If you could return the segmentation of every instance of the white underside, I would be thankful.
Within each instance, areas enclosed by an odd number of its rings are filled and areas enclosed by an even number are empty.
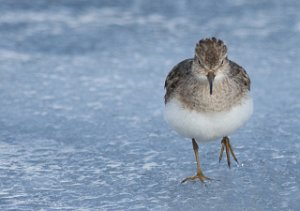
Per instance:
[[[174,130],[181,135],[188,138],[194,138],[200,142],[206,142],[215,140],[231,134],[239,128],[249,119],[253,112],[253,102],[251,96],[248,96],[242,103],[234,107],[230,110],[225,112],[209,113],[200,113],[193,110],[185,109],[177,99],[173,98],[166,104],[164,114],[165,119]]]

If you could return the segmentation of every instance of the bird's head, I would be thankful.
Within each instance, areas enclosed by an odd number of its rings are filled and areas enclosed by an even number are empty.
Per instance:
[[[223,41],[215,38],[216,37],[212,37],[212,38],[203,39],[199,41],[196,45],[195,51],[194,64],[197,74],[200,74],[201,77],[206,77],[209,83],[210,90],[210,94],[212,95],[213,85],[214,79],[217,77],[222,75],[222,72],[228,64],[227,53],[227,48]]]

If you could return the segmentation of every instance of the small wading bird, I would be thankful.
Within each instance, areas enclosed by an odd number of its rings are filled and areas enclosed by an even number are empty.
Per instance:
[[[197,175],[185,178],[182,182],[198,179],[202,182],[209,178],[204,175],[201,170],[198,152],[198,145],[196,141],[204,143],[222,138],[221,144],[222,144],[219,160],[220,162],[225,148],[229,168],[230,166],[230,155],[238,162],[230,143],[228,136],[242,126],[250,117],[253,111],[253,103],[250,94],[250,79],[245,70],[240,66],[227,58],[227,48],[223,41],[214,38],[203,39],[198,42],[195,49],[195,54],[194,58],[184,60],[175,66],[168,75],[165,82],[165,107],[164,116],[169,125],[179,134],[192,140],[192,144],[197,164]]]

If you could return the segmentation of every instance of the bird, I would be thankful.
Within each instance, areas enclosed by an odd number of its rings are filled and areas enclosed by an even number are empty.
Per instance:
[[[229,60],[227,54],[227,45],[220,39],[213,37],[202,39],[196,44],[194,57],[182,61],[173,67],[167,76],[165,82],[165,91],[164,100],[165,104],[164,113],[164,117],[169,126],[180,135],[191,140],[197,165],[197,171],[196,175],[185,178],[182,182],[197,180],[203,182],[211,179],[203,174],[200,166],[199,151],[198,143],[207,143],[221,139],[221,150],[219,156],[219,163],[222,159],[224,149],[226,153],[228,167],[230,168],[231,164],[230,158],[232,157],[238,164],[238,161],[231,146],[229,136],[248,121],[253,112],[253,99],[250,91],[251,81],[245,69],[233,61]]]

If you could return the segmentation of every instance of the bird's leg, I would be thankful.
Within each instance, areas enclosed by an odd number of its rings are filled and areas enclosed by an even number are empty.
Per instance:
[[[183,183],[187,181],[192,180],[198,179],[202,182],[204,182],[204,180],[208,180],[211,179],[203,175],[202,171],[201,171],[199,158],[198,149],[199,148],[197,143],[195,139],[192,139],[193,148],[197,164],[197,174],[194,176],[188,177],[184,179],[181,183]]]
[[[226,151],[226,152],[228,167],[230,168],[231,163],[230,160],[230,154],[231,154],[235,161],[239,164],[238,160],[237,159],[231,146],[229,138],[227,136],[223,137],[223,138],[221,142],[222,146],[221,151],[219,157],[219,163],[222,159],[224,148]]]

